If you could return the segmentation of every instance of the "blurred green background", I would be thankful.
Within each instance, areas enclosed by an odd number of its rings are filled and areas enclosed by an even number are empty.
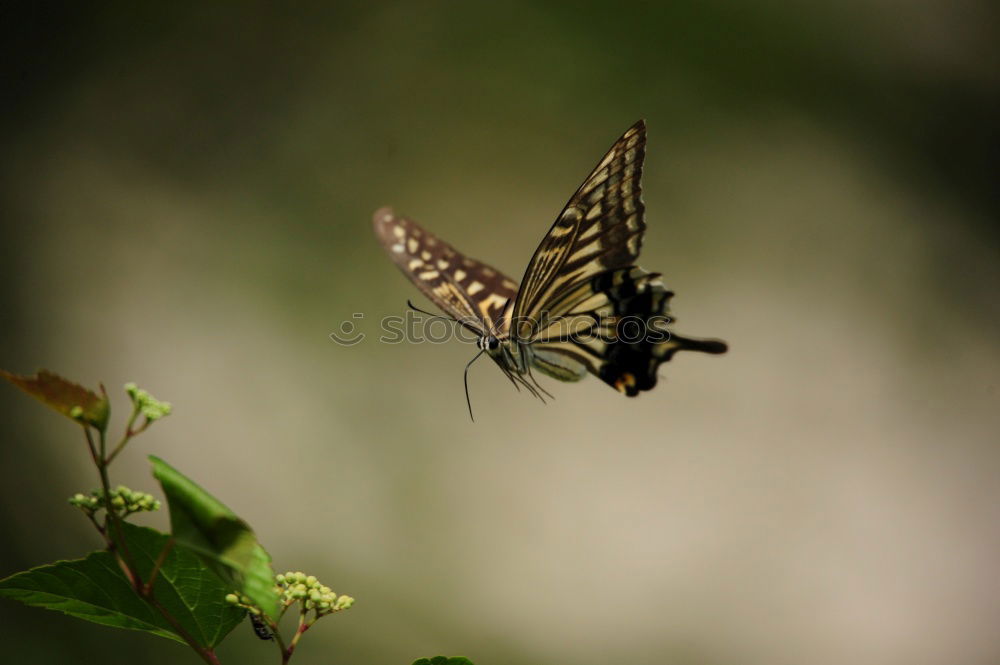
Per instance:
[[[145,454],[156,453],[204,484],[254,525],[279,569],[304,569],[358,600],[354,610],[326,621],[305,639],[296,663],[404,664],[437,653],[469,655],[478,665],[648,663],[976,664],[1000,661],[1000,473],[998,169],[1000,110],[996,4],[966,0],[724,3],[686,0],[669,3],[264,3],[12,3],[4,7],[0,367],[27,373],[44,366],[113,394],[117,428],[126,409],[121,384],[132,379],[176,408],[117,462],[113,481],[153,491]],[[561,206],[611,142],[640,116],[648,120],[646,268],[665,273],[681,332],[727,339],[727,356],[684,355],[664,367],[658,389],[628,401],[598,381],[546,385],[558,398],[546,407],[515,391],[484,361],[470,373],[477,423],[466,416],[460,372],[472,345],[380,345],[378,319],[402,312],[415,291],[383,255],[370,232],[371,211],[389,203],[466,251],[517,277]],[[8,386],[0,389],[3,420],[0,576],[58,558],[74,558],[99,543],[63,498],[96,484],[77,428]],[[0,606],[5,663],[195,663],[184,648],[146,635],[117,632],[5,601]],[[242,626],[222,648],[223,662],[273,663],[271,651]],[[368,340],[346,349],[327,337],[357,311]]]

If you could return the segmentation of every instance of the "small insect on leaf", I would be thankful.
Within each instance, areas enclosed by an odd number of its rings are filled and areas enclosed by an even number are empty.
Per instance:
[[[266,641],[273,640],[274,637],[270,630],[262,619],[257,614],[250,613],[249,617],[254,634],[260,639]]]

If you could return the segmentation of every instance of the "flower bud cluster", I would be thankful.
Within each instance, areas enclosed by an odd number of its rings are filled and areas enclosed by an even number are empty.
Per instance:
[[[277,588],[282,598],[282,602],[287,605],[297,601],[307,610],[315,610],[318,616],[350,608],[354,602],[354,598],[346,595],[338,595],[327,586],[320,583],[315,576],[290,571],[276,576]]]
[[[110,491],[110,502],[114,512],[123,517],[138,512],[159,510],[161,503],[150,494],[131,490],[127,486],[120,485],[114,489]],[[107,508],[103,490],[96,489],[87,494],[77,493],[67,501],[72,505],[91,515],[100,509]]]
[[[125,384],[124,388],[138,411],[150,422],[157,420],[171,413],[172,408],[170,403],[160,401],[155,398],[146,391],[140,388],[134,383],[130,383]]]
[[[356,600],[350,596],[337,594],[329,587],[320,583],[315,576],[290,571],[275,576],[275,592],[279,595],[281,604],[285,609],[296,603],[300,604],[303,614],[310,611],[315,613],[314,620],[326,615],[350,608]],[[231,593],[226,596],[226,602],[248,610],[254,616],[260,616],[261,612],[247,596]]]

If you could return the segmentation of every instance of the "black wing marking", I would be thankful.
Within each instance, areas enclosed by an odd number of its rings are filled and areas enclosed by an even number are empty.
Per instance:
[[[720,340],[703,340],[679,336],[669,331],[669,301],[673,294],[664,288],[657,274],[633,267],[600,273],[567,291],[553,304],[553,316],[532,332],[531,346],[535,367],[559,380],[578,380],[586,370],[626,395],[635,396],[656,386],[659,365],[669,360],[679,350],[690,350],[716,354],[725,352],[728,346]]]

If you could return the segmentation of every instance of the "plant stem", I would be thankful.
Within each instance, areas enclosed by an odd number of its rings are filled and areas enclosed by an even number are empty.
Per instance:
[[[276,645],[277,645],[281,654],[282,664],[287,663],[286,647],[278,628],[277,621],[273,622],[268,622]]]
[[[106,436],[102,430],[99,437],[99,462],[98,467],[104,495],[106,515],[107,521],[114,530],[115,537],[110,544],[109,549],[116,553],[123,561],[132,574],[133,582],[138,593],[142,584],[137,568],[130,553],[122,531],[120,518],[115,511],[111,501],[110,484],[108,472],[108,464],[106,460]]]
[[[135,405],[128,421],[122,438],[107,458],[102,455],[102,459],[104,459],[106,464],[110,464],[121,451],[131,438],[145,430],[149,423],[148,419],[138,430],[133,431],[132,427],[139,414],[139,407]]]
[[[184,640],[207,665],[221,665],[213,649],[201,645],[155,597],[153,590],[153,584],[160,568],[173,545],[173,538],[169,540],[154,565],[149,581],[144,584],[126,543],[120,517],[115,511],[111,503],[110,486],[108,467],[114,455],[121,450],[132,434],[131,427],[137,414],[137,409],[130,418],[126,433],[110,458],[106,456],[106,437],[103,431],[99,432],[99,454],[96,460],[104,494],[106,517],[114,531],[115,538],[106,533],[109,551],[113,554],[138,595],[156,610],[170,625],[176,634]],[[88,430],[88,441],[93,446],[92,440]]]
[[[298,626],[296,631],[287,648],[283,652],[283,656],[282,665],[285,665],[290,659],[293,654],[302,635],[311,627],[312,623],[306,620],[307,610],[303,609],[300,613]]]
[[[105,527],[100,524],[97,520],[92,513],[87,512],[86,516],[98,532],[99,532],[107,547],[110,548],[110,544],[107,533]]]
[[[91,434],[89,425],[83,425],[84,432],[87,440],[92,459],[96,466],[100,466],[100,462],[98,456],[96,447]]]

